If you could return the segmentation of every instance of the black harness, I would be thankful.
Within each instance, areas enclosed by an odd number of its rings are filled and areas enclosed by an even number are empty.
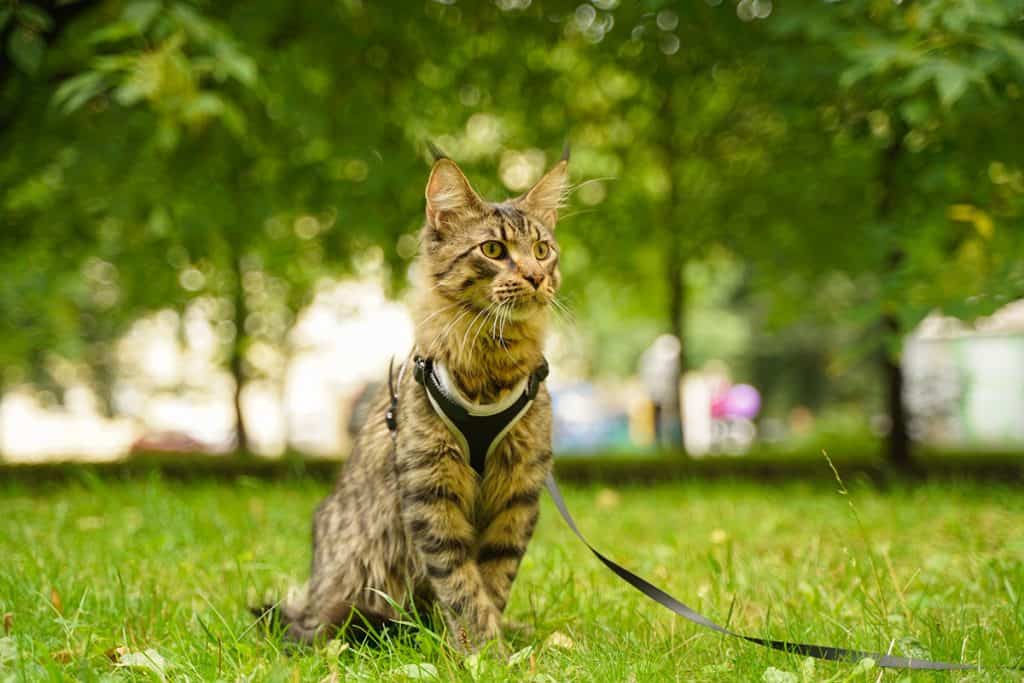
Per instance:
[[[548,377],[549,369],[546,359],[530,374],[520,395],[509,405],[497,411],[490,411],[485,407],[475,410],[468,407],[447,389],[438,375],[433,359],[416,356],[413,360],[413,374],[416,381],[424,387],[429,401],[438,415],[458,441],[468,462],[482,479],[487,458],[519,419],[523,416],[535,400],[541,384]],[[389,370],[389,389],[392,403],[386,418],[389,429],[393,432],[397,429],[396,415],[397,395]]]

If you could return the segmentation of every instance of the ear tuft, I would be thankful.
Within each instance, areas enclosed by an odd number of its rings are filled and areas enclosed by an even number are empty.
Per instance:
[[[557,221],[558,210],[565,206],[568,196],[568,161],[567,154],[536,183],[518,202],[521,207],[539,218],[552,229]]]
[[[426,144],[428,149],[434,162],[438,161],[442,159],[449,159],[448,155],[443,152],[433,141],[427,139]]]
[[[436,228],[448,227],[461,216],[479,209],[482,202],[456,164],[448,158],[440,158],[434,164],[426,188],[426,212],[428,222]]]

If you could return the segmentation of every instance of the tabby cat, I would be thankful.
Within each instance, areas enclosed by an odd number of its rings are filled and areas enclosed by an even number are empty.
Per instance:
[[[316,509],[313,525],[313,557],[310,581],[282,603],[279,614],[287,637],[307,643],[336,633],[347,625],[382,625],[399,616],[393,605],[440,607],[452,645],[470,652],[500,637],[501,618],[522,558],[537,522],[539,493],[552,464],[550,398],[542,385],[531,407],[488,455],[482,478],[470,465],[456,438],[441,420],[412,372],[402,372],[397,385],[397,431],[392,435],[385,419],[390,399],[383,390],[372,407],[332,493]],[[421,231],[414,311],[416,354],[442,363],[463,399],[478,406],[504,401],[543,360],[542,343],[551,303],[560,284],[559,249],[554,237],[556,219],[567,190],[568,154],[523,196],[496,204],[480,198],[453,160],[442,157],[435,161],[426,186],[426,222]]]

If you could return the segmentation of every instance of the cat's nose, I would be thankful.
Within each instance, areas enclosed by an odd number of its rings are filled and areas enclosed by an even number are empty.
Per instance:
[[[542,283],[544,279],[543,273],[524,273],[523,277],[532,284],[535,290],[539,288]]]

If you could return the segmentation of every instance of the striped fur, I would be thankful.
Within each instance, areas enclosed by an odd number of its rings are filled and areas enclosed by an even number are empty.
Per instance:
[[[313,557],[310,581],[282,602],[279,616],[288,637],[307,643],[356,623],[377,627],[398,616],[387,596],[398,605],[438,608],[445,618],[451,644],[467,652],[500,637],[501,617],[522,558],[537,522],[540,488],[551,467],[550,400],[545,389],[492,454],[480,480],[408,371],[399,385],[398,431],[394,442],[384,423],[387,395],[378,396],[333,491],[315,511],[313,526]],[[468,399],[486,404],[502,397],[540,362],[549,306],[560,283],[554,225],[566,188],[567,160],[563,159],[525,196],[497,204],[480,199],[456,165],[444,157],[436,162],[427,185],[426,222],[422,230],[414,311],[416,352],[443,361]],[[492,239],[504,247],[502,258],[488,258],[481,245]],[[536,242],[547,244],[548,253],[540,258]]]

